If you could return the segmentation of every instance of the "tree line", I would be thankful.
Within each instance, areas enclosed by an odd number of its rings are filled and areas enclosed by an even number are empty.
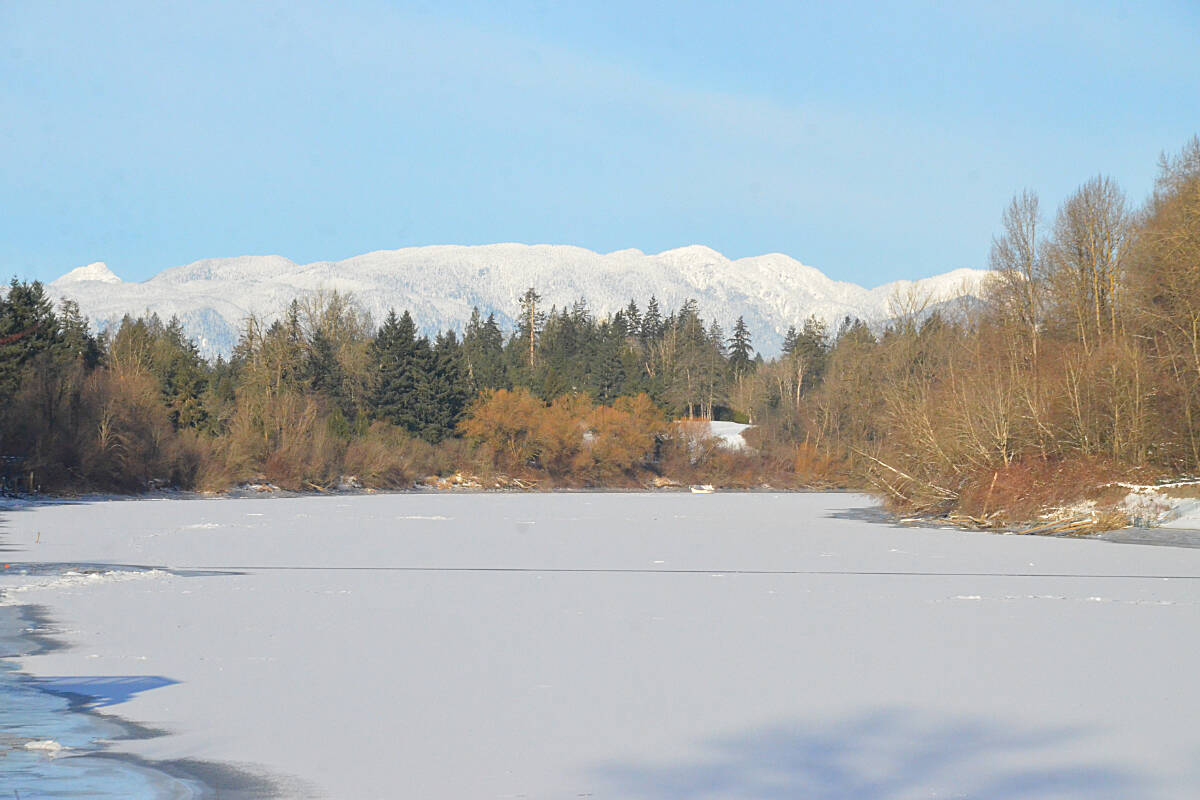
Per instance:
[[[151,484],[219,488],[257,479],[298,488],[329,487],[346,473],[378,486],[401,486],[425,475],[503,474],[544,485],[644,485],[654,478],[773,486],[870,485],[902,508],[1029,516],[1037,506],[1122,476],[1200,474],[1200,140],[1194,139],[1177,154],[1163,157],[1153,195],[1136,208],[1109,177],[1089,179],[1049,215],[1031,190],[1019,193],[1003,212],[982,297],[933,308],[930,297],[896,297],[891,322],[877,328],[849,318],[831,330],[819,319],[798,320],[786,333],[782,355],[764,361],[741,318],[728,334],[690,301],[665,311],[653,297],[600,318],[583,301],[547,309],[534,288],[524,294],[511,332],[476,310],[465,329],[422,336],[412,315],[391,313],[377,326],[347,296],[334,292],[296,300],[273,324],[249,318],[230,358],[206,362],[175,320],[131,318],[97,338],[71,302],[54,310],[40,285],[13,281],[0,304],[0,450],[7,484],[33,483],[49,488],[139,490]],[[752,423],[749,450],[739,455],[704,446],[669,421],[683,418],[732,419]]]
[[[1045,214],[1034,191],[1022,191],[1005,209],[990,251],[991,274],[981,301],[947,313],[925,313],[924,298],[896,298],[894,321],[882,331],[845,330],[830,350],[805,344],[760,372],[751,393],[737,398],[739,407],[756,408],[774,436],[814,446],[816,456],[851,460],[855,473],[899,507],[930,511],[960,511],[992,520],[1028,518],[1044,506],[1101,496],[1106,485],[1121,479],[1200,475],[1200,139],[1194,138],[1177,154],[1162,157],[1153,194],[1139,207],[1130,202],[1113,179],[1100,175],[1085,182],[1051,214]]]
[[[293,301],[274,323],[249,317],[230,357],[205,361],[176,318],[130,317],[96,337],[72,302],[54,309],[41,284],[13,280],[0,305],[0,452],[5,457],[2,479],[9,489],[138,491],[148,487],[221,488],[260,480],[291,488],[327,488],[349,474],[372,486],[402,487],[426,475],[502,473],[559,485],[641,485],[676,459],[676,473],[699,474],[717,455],[698,460],[694,435],[673,438],[669,418],[735,414],[729,406],[730,386],[762,361],[755,356],[749,331],[740,318],[727,338],[718,323],[706,323],[693,300],[664,315],[654,297],[599,320],[582,300],[562,309],[545,309],[533,288],[522,297],[518,326],[507,333],[476,309],[462,335],[451,330],[424,337],[409,312],[391,313],[376,327],[350,296],[332,291]]]

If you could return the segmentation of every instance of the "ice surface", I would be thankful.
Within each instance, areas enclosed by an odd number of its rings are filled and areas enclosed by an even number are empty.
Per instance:
[[[56,505],[4,512],[0,535],[12,561],[113,563],[225,572],[201,577],[97,581],[45,588],[35,593],[66,648],[19,660],[22,670],[37,676],[158,676],[175,682],[131,696],[112,710],[135,722],[173,732],[165,737],[114,743],[120,750],[150,759],[194,758],[243,764],[302,779],[329,797],[969,798],[1180,798],[1200,796],[1199,653],[1193,638],[1200,599],[1200,551],[898,527],[865,520],[868,499],[852,494],[569,494],[412,494],[229,500],[174,500]]]

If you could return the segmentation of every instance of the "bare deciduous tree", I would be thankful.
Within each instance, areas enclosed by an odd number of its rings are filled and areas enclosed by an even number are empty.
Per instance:
[[[1049,283],[1056,305],[1075,321],[1078,339],[1089,353],[1104,338],[1113,338],[1118,330],[1119,291],[1131,220],[1124,195],[1115,182],[1108,177],[1098,176],[1083,184],[1060,208],[1047,250]]]

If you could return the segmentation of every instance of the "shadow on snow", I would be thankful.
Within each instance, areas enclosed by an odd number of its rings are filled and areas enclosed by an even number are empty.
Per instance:
[[[1085,732],[1075,729],[1019,729],[980,719],[938,720],[923,712],[897,710],[872,713],[819,726],[782,725],[705,743],[703,756],[671,764],[639,763],[609,763],[591,773],[621,797],[663,800],[682,798],[734,798],[776,800],[907,800],[932,797],[989,800],[1092,800],[1153,796],[1147,779],[1116,765],[1078,757]]]
[[[159,676],[57,676],[29,678],[31,684],[45,691],[80,699],[83,707],[99,708],[116,705],[126,702],[142,692],[176,684],[179,681]]]

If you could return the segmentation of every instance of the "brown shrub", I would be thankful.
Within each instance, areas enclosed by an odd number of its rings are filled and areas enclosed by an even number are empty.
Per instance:
[[[578,468],[577,459],[584,449],[586,421],[594,409],[587,394],[560,396],[547,407],[543,407],[534,413],[534,433],[537,464],[554,478],[566,482],[575,482],[581,477],[575,473]]]
[[[371,425],[365,436],[353,440],[347,447],[344,464],[346,474],[355,476],[365,486],[370,488],[393,489],[411,487],[415,480],[429,473],[428,464],[432,461],[430,452],[435,448],[426,442],[407,435],[404,430],[384,421],[377,421]]]
[[[225,489],[232,485],[232,478],[224,460],[223,442],[191,429],[182,429],[175,432],[171,445],[170,472],[168,480],[170,486],[184,489],[208,491]]]
[[[169,484],[176,450],[176,437],[156,383],[147,373],[114,369],[94,372],[85,380],[81,401],[84,408],[81,427],[80,468],[86,486],[124,491],[143,491],[153,483]]]
[[[1154,476],[1143,468],[1134,468],[1103,458],[1076,456],[1056,459],[1026,458],[997,470],[975,472],[961,488],[957,510],[969,515],[982,518],[990,515],[1000,522],[1009,524],[1030,521],[1050,508],[1067,506],[1087,500],[1115,502],[1127,492],[1109,485],[1116,481],[1151,480]]]
[[[588,485],[630,485],[636,481],[635,471],[652,459],[657,439],[666,431],[666,423],[659,411],[645,393],[634,397],[618,398],[612,407],[599,406],[592,410],[582,422],[589,434],[575,459],[574,474]]]
[[[799,481],[809,486],[818,487],[845,484],[849,474],[849,463],[844,457],[838,458],[827,452],[807,444],[802,443],[793,447],[791,463],[793,473]]]
[[[299,490],[328,487],[335,484],[343,471],[342,467],[348,441],[329,429],[329,412],[317,398],[292,392],[282,392],[272,395],[240,395],[230,429],[226,464],[235,480],[264,480],[286,489]]]
[[[492,452],[499,466],[511,470],[524,468],[539,452],[537,436],[541,411],[545,408],[543,403],[522,387],[510,391],[502,389],[482,394],[472,407],[468,415],[459,425],[460,431],[486,447]]]

